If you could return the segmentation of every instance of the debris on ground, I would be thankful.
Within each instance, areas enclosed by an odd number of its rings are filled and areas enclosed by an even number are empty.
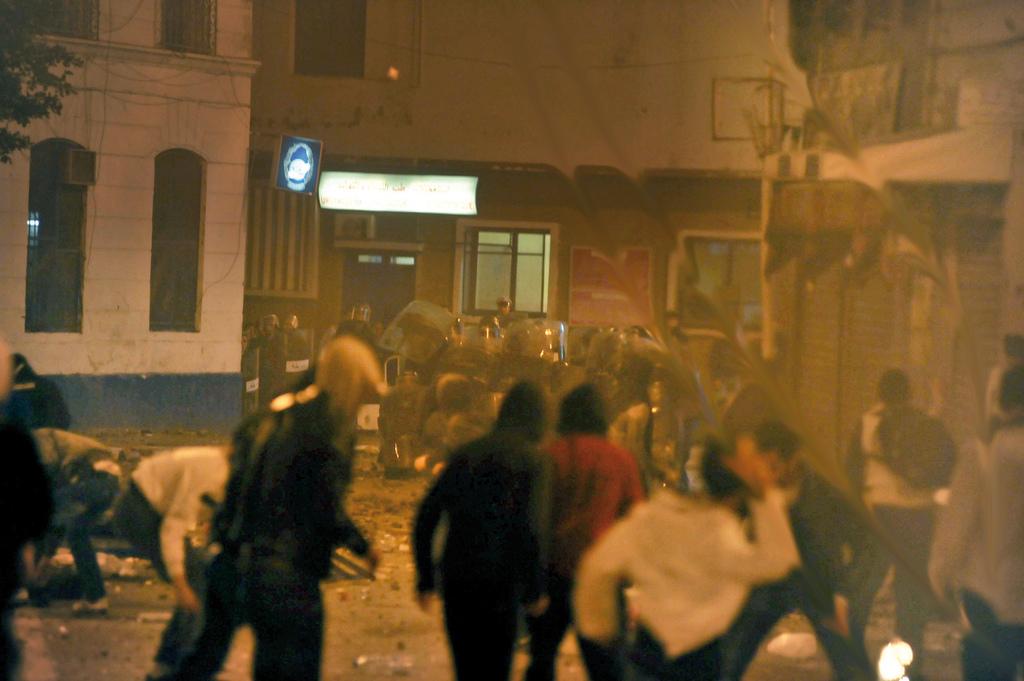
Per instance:
[[[151,612],[142,612],[136,618],[139,623],[165,623],[170,621],[172,617],[172,613],[169,611],[153,611]]]
[[[796,632],[785,632],[774,637],[766,646],[766,651],[771,654],[791,659],[805,659],[814,657],[817,651],[817,642],[814,633]]]
[[[395,676],[407,676],[411,675],[414,665],[412,657],[408,654],[400,653],[391,655],[369,654],[359,655],[353,661],[353,667],[369,674],[389,674]]]

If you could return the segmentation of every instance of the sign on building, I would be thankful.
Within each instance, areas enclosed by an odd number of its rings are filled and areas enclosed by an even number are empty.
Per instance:
[[[476,196],[478,177],[463,176],[398,175],[351,172],[323,172],[320,182],[319,191],[320,207],[326,209],[371,212],[396,212],[465,215],[477,215]]]
[[[594,248],[574,247],[571,252],[570,295],[569,323],[573,325],[590,326],[615,326],[650,325],[653,320],[651,305],[651,278],[652,274],[651,251],[646,248],[636,248],[626,249],[613,259]]]
[[[275,167],[274,184],[277,189],[311,195],[315,190],[320,169],[323,143],[319,140],[292,136],[282,135],[279,146]]]

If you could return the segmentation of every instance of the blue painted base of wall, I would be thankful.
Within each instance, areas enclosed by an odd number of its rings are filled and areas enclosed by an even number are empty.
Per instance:
[[[113,375],[54,375],[48,376],[59,386],[71,413],[73,429],[81,429],[119,427],[152,429],[181,428],[192,430],[205,429],[230,432],[241,418],[241,402],[243,386],[241,374],[117,374]]]

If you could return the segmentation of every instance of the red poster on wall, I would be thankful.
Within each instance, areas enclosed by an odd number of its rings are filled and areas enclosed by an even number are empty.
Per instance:
[[[615,326],[650,325],[653,320],[651,305],[652,252],[645,248],[633,248],[620,251],[614,259],[594,248],[573,247],[571,254],[569,323],[573,325],[590,326]]]

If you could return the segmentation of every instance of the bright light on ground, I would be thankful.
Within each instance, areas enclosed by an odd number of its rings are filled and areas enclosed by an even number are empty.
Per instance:
[[[897,639],[886,645],[882,650],[879,658],[878,667],[879,681],[908,681],[906,674],[907,668],[912,663],[914,658],[911,646],[905,642]]]

